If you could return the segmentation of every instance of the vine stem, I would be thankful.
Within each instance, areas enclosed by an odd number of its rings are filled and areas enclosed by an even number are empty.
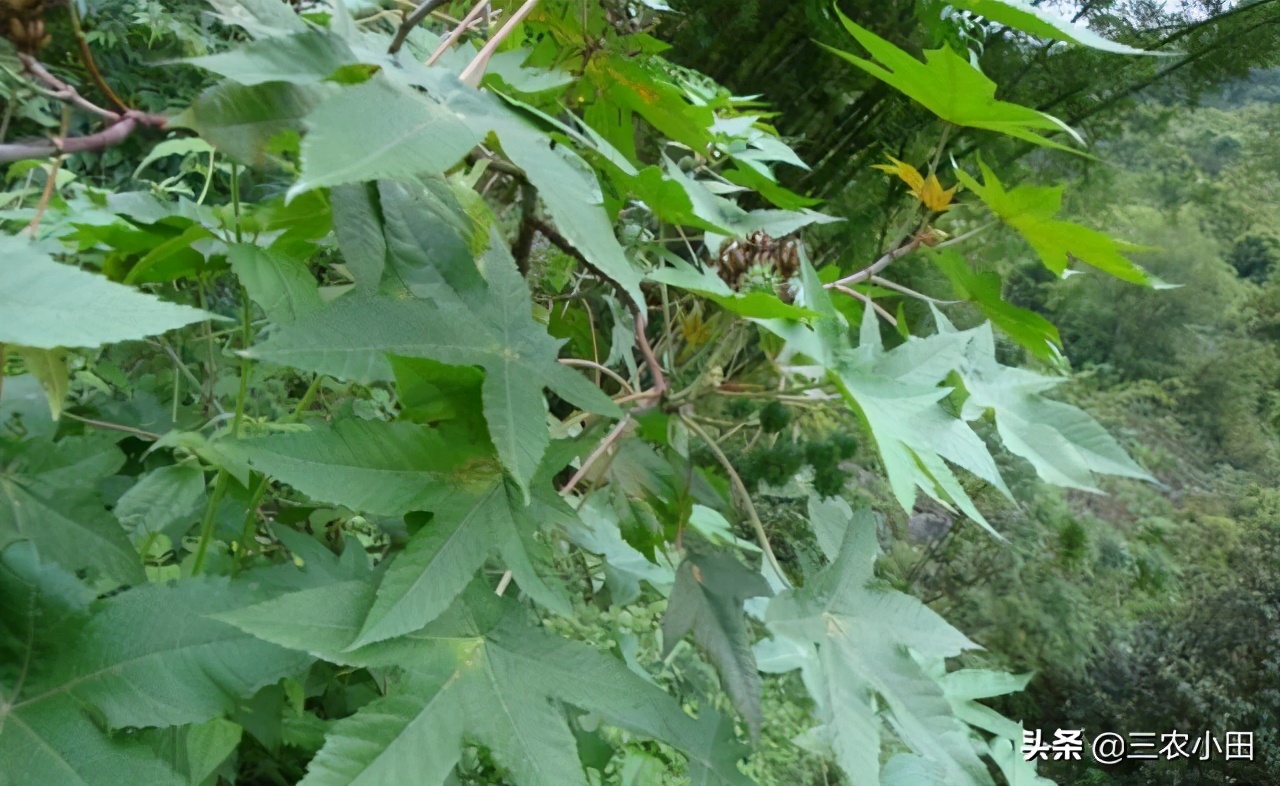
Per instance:
[[[192,568],[192,576],[198,576],[202,571],[205,561],[209,545],[212,539],[217,509],[227,489],[229,482],[229,475],[225,470],[219,469],[212,494],[211,493],[201,525],[201,530]]]
[[[772,549],[762,523],[751,499],[749,491],[730,461],[713,438],[688,415],[681,413],[680,420],[705,443],[727,474],[754,531],[759,545],[770,566],[783,583],[789,583]]]

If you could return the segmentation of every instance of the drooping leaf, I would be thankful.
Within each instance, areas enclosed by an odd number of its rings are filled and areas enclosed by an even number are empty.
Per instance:
[[[887,725],[914,754],[946,774],[945,783],[960,786],[992,783],[983,764],[975,753],[969,728],[954,714],[941,688],[912,656],[911,651],[932,658],[948,658],[976,646],[915,598],[874,584],[873,566],[878,549],[873,521],[853,519],[835,560],[804,587],[785,591],[770,603],[766,623],[775,637],[789,642],[803,653],[800,668],[823,727],[820,732],[830,743],[838,763],[849,777],[880,783],[882,738]]]
[[[858,25],[836,9],[844,28],[875,58],[868,59],[823,45],[827,49],[918,102],[943,120],[959,125],[998,132],[1040,145],[1070,152],[1079,152],[1072,148],[1047,138],[1038,132],[1064,131],[1075,135],[1067,125],[1049,115],[1030,108],[995,99],[997,84],[975,69],[948,46],[924,51],[924,63],[891,43]]]
[[[336,187],[331,190],[334,220],[334,229],[346,266],[355,280],[358,291],[377,292],[387,263],[387,242],[383,232],[382,218],[378,207],[376,186],[364,183],[355,183]]]
[[[251,299],[263,309],[269,319],[278,324],[288,324],[318,312],[323,306],[316,280],[304,262],[272,249],[265,249],[252,244],[242,243],[228,247],[228,262]]]
[[[678,267],[661,268],[649,273],[647,279],[693,292],[742,317],[769,319],[800,319],[816,316],[816,311],[786,303],[772,293],[756,291],[747,293],[736,292],[710,271],[698,271],[686,263]]]
[[[1051,11],[1020,0],[957,0],[950,4],[958,9],[966,10],[982,16],[991,21],[1006,25],[1038,37],[1077,44],[1118,54],[1141,55],[1170,55],[1179,53],[1150,51],[1132,47],[1113,41],[1094,32],[1087,27],[1070,21]]]
[[[759,735],[763,719],[760,694],[761,684],[743,611],[743,602],[750,598],[772,595],[772,591],[762,575],[747,568],[733,556],[726,554],[690,554],[677,571],[662,626],[664,646],[668,655],[679,640],[690,632],[715,662],[727,692],[755,735]]]
[[[1032,311],[1014,305],[1001,298],[1002,284],[999,274],[992,272],[975,272],[962,256],[949,248],[932,256],[934,262],[950,280],[957,296],[975,303],[994,325],[1039,359],[1054,362],[1060,355],[1061,339],[1057,328],[1042,316]]]
[[[137,537],[164,532],[174,540],[183,535],[184,525],[191,525],[197,517],[196,513],[205,499],[205,473],[198,467],[188,463],[161,467],[146,474],[118,500],[112,511],[121,524]]]
[[[6,261],[0,268],[0,342],[50,350],[65,347],[95,348],[104,344],[145,338],[207,319],[222,319],[202,310],[168,302],[77,268],[55,262],[49,254],[19,236],[0,236],[0,257]]]
[[[295,85],[284,82],[271,82],[250,86],[222,82],[206,90],[181,114],[169,121],[168,126],[190,128],[217,148],[239,162],[249,165],[264,165],[269,162],[269,144],[282,134],[302,132],[302,121],[333,89],[327,85]]]
[[[1117,240],[1076,223],[1054,218],[1061,208],[1063,188],[1023,185],[1007,191],[995,174],[985,163],[979,162],[984,182],[980,184],[972,177],[958,168],[956,175],[965,186],[979,196],[1003,222],[1017,230],[1032,247],[1048,269],[1061,277],[1073,259],[1084,262],[1122,280],[1150,286],[1155,281],[1148,273],[1128,259],[1125,255],[1154,249]]]
[[[496,598],[486,585],[473,585],[442,618],[412,635],[349,650],[373,599],[362,582],[349,583],[303,592],[219,616],[224,620],[282,645],[298,647],[335,662],[370,667],[403,665],[409,673],[396,691],[335,725],[324,747],[310,765],[304,786],[368,786],[388,782],[440,783],[458,761],[464,741],[485,746],[519,786],[585,786],[587,782],[561,702],[598,714],[610,723],[669,744],[687,755],[692,783],[746,786],[751,782],[735,768],[739,751],[727,743],[718,715],[706,708],[700,721],[693,721],[670,697],[619,662],[584,645],[554,637],[523,622],[523,613],[512,601]]]
[[[59,419],[64,401],[70,388],[70,380],[67,365],[67,352],[62,349],[41,349],[19,346],[14,348],[22,359],[26,371],[38,380],[48,399],[50,414],[54,420]]]

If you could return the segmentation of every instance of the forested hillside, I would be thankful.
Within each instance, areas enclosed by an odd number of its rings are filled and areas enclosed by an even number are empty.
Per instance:
[[[1272,786],[1280,777],[1280,1],[1044,0],[0,0],[0,786],[399,786],[1075,786]],[[1097,740],[1126,737],[1127,750],[1105,762]]]

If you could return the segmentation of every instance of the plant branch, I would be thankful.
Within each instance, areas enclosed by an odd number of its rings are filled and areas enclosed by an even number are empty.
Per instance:
[[[585,476],[593,465],[615,444],[620,440],[631,423],[631,416],[627,413],[583,462],[578,469],[561,490],[561,494],[569,494]]]
[[[859,292],[849,287],[844,286],[837,283],[834,288],[838,291],[851,296],[859,300],[871,308],[882,318],[892,326],[897,327],[897,322],[896,318],[866,294]]]
[[[423,0],[416,8],[405,17],[387,50],[389,55],[395,55],[400,49],[412,30],[434,11],[447,4],[450,0]]]
[[[481,77],[488,64],[489,60],[498,47],[511,33],[514,29],[533,9],[537,4],[538,0],[526,0],[523,4],[499,30],[481,49],[459,76],[460,81],[477,87]]]
[[[68,155],[83,152],[96,152],[121,143],[130,136],[139,125],[163,127],[165,119],[161,116],[130,112],[118,122],[99,132],[87,136],[56,138],[40,142],[0,144],[0,163],[10,163],[23,160],[45,158],[59,154]]]
[[[630,394],[635,393],[635,388],[624,378],[616,372],[600,363],[590,360],[575,358],[562,358],[558,360],[563,365],[585,368],[589,368],[604,374],[618,383]]]
[[[488,5],[489,0],[479,0],[468,13],[440,44],[427,61],[426,65],[433,66],[446,51],[461,38],[465,31],[471,28]]]
[[[105,80],[96,63],[80,24],[79,17],[73,2],[68,4],[71,23],[81,58],[94,84],[120,113],[127,113],[132,111],[114,92]]]
[[[786,577],[771,547],[766,533],[750,496],[749,491],[730,461],[714,439],[688,415],[681,413],[680,417],[687,427],[705,443],[725,471],[756,536],[758,544],[770,566],[782,581],[787,582]]]
[[[886,253],[876,261],[867,267],[850,275],[824,286],[828,289],[835,289],[866,281],[878,274],[898,259],[911,253],[921,246],[925,240],[922,236],[917,235],[902,245]]]

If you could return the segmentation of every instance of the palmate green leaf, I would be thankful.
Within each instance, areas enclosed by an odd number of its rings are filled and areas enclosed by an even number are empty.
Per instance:
[[[1133,461],[1111,435],[1087,413],[1073,406],[1043,397],[1043,393],[1064,382],[1065,378],[1044,376],[1028,370],[1000,365],[996,359],[994,337],[988,324],[959,333],[939,313],[935,312],[941,334],[957,337],[966,342],[965,362],[957,367],[968,395],[961,414],[968,420],[974,420],[987,410],[994,411],[997,429],[1006,448],[1029,461],[1043,480],[1061,486],[1099,492],[1093,477],[1095,473],[1155,482],[1155,478]]]
[[[428,511],[435,515],[394,559],[378,587],[377,598],[360,633],[360,645],[419,629],[445,610],[492,554],[499,555],[522,589],[541,604],[562,614],[569,611],[563,592],[541,580],[529,555],[541,551],[533,536],[544,527],[567,525],[574,516],[545,478],[533,484],[530,504],[526,507],[519,488],[475,454],[475,446],[450,443],[435,430],[418,424],[349,420],[308,432],[293,432],[238,442],[227,448],[255,468],[316,500],[378,515],[399,516],[411,511]]]
[[[967,394],[961,412],[963,421],[974,421],[988,411],[994,412],[997,430],[1006,448],[1028,460],[1043,480],[1056,485],[1097,492],[1094,473],[1153,481],[1091,416],[1076,407],[1041,396],[1066,378],[1045,376],[1023,369],[1003,366],[996,360],[994,336],[989,322],[967,331],[957,331],[937,309],[933,310],[939,333],[925,338],[914,337],[888,353],[873,352],[872,372],[908,385],[937,386],[953,372],[958,373]],[[873,344],[865,341],[860,351]]]
[[[0,760],[5,761],[0,783],[18,785],[53,783],[81,786],[129,786],[142,783],[180,786],[188,783],[145,735],[108,732],[111,728],[169,726],[203,722],[228,710],[238,699],[282,677],[302,671],[311,661],[305,654],[270,644],[203,615],[268,597],[245,581],[193,580],[169,587],[151,585],[127,591],[92,606],[82,586],[69,574],[36,561],[34,550],[22,545],[5,549],[0,566],[0,649],[6,653],[0,672],[0,691],[8,701],[0,707]]]
[[[1126,255],[1156,249],[1115,240],[1104,234],[1075,223],[1054,218],[1061,208],[1063,188],[1025,185],[1006,190],[993,171],[980,161],[984,183],[980,183],[962,170],[956,169],[957,178],[973,192],[1006,224],[1018,231],[1036,252],[1046,268],[1061,276],[1073,260],[1084,262],[1122,280],[1138,284],[1151,285],[1159,283],[1144,270],[1129,260]]]
[[[57,262],[41,248],[17,236],[0,236],[0,256],[5,262],[0,268],[0,341],[40,349],[67,347],[95,348],[110,343],[144,338],[208,319],[223,319],[196,308],[170,303],[94,274]]]
[[[1080,139],[1068,126],[1052,116],[1027,107],[995,99],[997,85],[948,47],[925,51],[923,63],[891,43],[856,24],[836,8],[836,12],[845,28],[872,56],[872,60],[823,45],[827,49],[918,102],[943,120],[958,125],[993,131],[1040,145],[1075,153],[1080,151],[1047,138],[1038,132],[1064,131]]]
[[[530,292],[501,240],[491,235],[491,246],[479,263],[487,287],[456,291],[443,285],[431,288],[432,300],[344,297],[315,315],[285,328],[249,353],[252,357],[365,382],[392,376],[386,359],[370,352],[433,359],[446,364],[480,366],[486,372],[482,392],[486,423],[502,464],[525,491],[548,446],[546,387],[579,407],[603,414],[616,415],[619,409],[599,389],[557,361],[560,343],[547,335],[544,328],[533,320]]]
[[[812,329],[800,323],[775,320],[758,320],[759,324],[787,341],[788,352],[805,356],[818,363],[826,379],[833,383],[854,411],[861,416],[873,436],[895,497],[906,511],[913,507],[918,488],[945,506],[953,504],[998,537],[956,477],[947,462],[960,466],[1009,495],[1007,488],[986,445],[964,421],[951,416],[939,404],[950,390],[937,387],[937,380],[918,379],[900,373],[897,366],[949,369],[962,363],[963,342],[905,345],[911,347],[876,366],[883,352],[875,316],[869,310],[864,316],[861,342],[856,352],[849,347],[848,328],[807,260],[801,264],[802,305],[822,315],[812,321]],[[919,349],[919,355],[902,361],[903,353]]]
[[[291,486],[314,500],[344,506],[358,512],[384,516],[399,516],[411,511],[427,510],[453,472],[475,451],[474,446],[449,444],[434,429],[416,424],[368,421],[352,418],[304,431],[280,433],[260,438],[218,443],[223,453],[248,462],[253,468]]]
[[[485,584],[474,584],[436,623],[406,636],[350,650],[373,601],[371,588],[360,581],[296,593],[218,617],[281,645],[297,647],[336,663],[367,667],[401,666],[407,673],[391,695],[370,704],[334,726],[323,749],[311,763],[303,786],[372,786],[385,783],[442,784],[461,756],[463,742],[484,745],[517,786],[586,786],[587,782],[561,702],[601,715],[607,722],[671,745],[686,754],[692,783],[743,786],[752,783],[735,768],[742,752],[726,736],[722,720],[709,709],[698,722],[687,716],[673,699],[617,661],[582,644],[554,637],[524,622],[525,614],[513,601],[497,598]]]
[[[931,256],[934,262],[950,280],[957,296],[975,303],[990,322],[1039,359],[1055,363],[1060,357],[1061,339],[1057,328],[1042,316],[1032,311],[1014,305],[1001,298],[1002,284],[999,274],[992,272],[975,272],[960,254],[951,249],[945,249]]]
[[[118,521],[106,510],[95,491],[97,482],[119,469],[126,459],[111,439],[87,438],[67,438],[58,443],[35,439],[21,444],[0,441],[0,549],[15,541],[30,540],[43,560],[55,562],[68,570],[92,569],[102,576],[124,584],[144,579],[141,560]]]
[[[1083,26],[1070,21],[1052,12],[1020,0],[956,0],[948,4],[958,9],[966,10],[982,16],[991,21],[1006,25],[1038,37],[1077,44],[1112,53],[1134,55],[1167,55],[1180,54],[1175,52],[1156,52],[1131,47],[1108,39]]]
[[[801,650],[801,675],[817,706],[821,737],[829,742],[839,765],[851,779],[872,784],[880,783],[880,762],[883,730],[890,726],[902,743],[931,768],[944,774],[948,786],[990,785],[992,781],[974,749],[969,728],[954,714],[941,688],[911,655],[911,651],[928,658],[948,658],[977,646],[914,597],[874,585],[874,562],[878,549],[872,517],[855,517],[849,526],[836,559],[804,587],[785,591],[770,603],[765,621],[772,635]]]
[[[360,646],[416,630],[440,615],[472,579],[491,553],[497,553],[520,587],[543,606],[567,616],[572,610],[563,590],[540,579],[529,554],[540,550],[532,535],[547,525],[568,523],[574,516],[548,483],[536,485],[530,507],[524,507],[517,488],[499,478],[489,482],[441,496],[440,502],[433,506],[434,519],[415,536],[405,551],[397,555],[378,587],[377,597],[354,646]]]
[[[761,705],[761,683],[743,611],[743,603],[749,598],[771,596],[772,591],[764,577],[758,572],[751,570],[729,554],[690,554],[678,569],[662,624],[665,658],[684,636],[692,632],[694,638],[707,652],[716,664],[726,690],[747,722],[754,736],[758,736],[763,720]]]

